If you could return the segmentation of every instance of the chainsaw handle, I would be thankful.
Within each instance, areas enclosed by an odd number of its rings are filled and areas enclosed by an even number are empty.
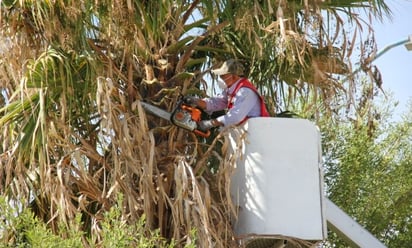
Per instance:
[[[194,132],[194,133],[205,138],[209,137],[211,132],[209,131],[211,130],[207,130],[207,132],[204,132],[200,130],[196,129],[192,131]]]
[[[190,112],[191,114],[191,116],[192,120],[197,122],[201,120],[201,113],[202,113],[200,109],[199,108],[190,106],[185,104],[181,104],[181,108]]]

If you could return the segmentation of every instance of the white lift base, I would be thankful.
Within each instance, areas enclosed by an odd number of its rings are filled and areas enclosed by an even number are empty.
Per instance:
[[[323,195],[323,181],[321,139],[320,130],[308,120],[288,118],[251,118],[245,124],[233,129],[229,138],[231,142],[232,151],[240,154],[231,181],[231,190],[232,200],[238,208],[237,220],[234,224],[234,232],[237,237],[248,240],[265,241],[269,238],[272,243],[263,245],[258,247],[273,247],[279,236],[290,237],[302,240],[318,241],[327,240],[327,228],[334,232],[352,247],[371,248],[385,248],[383,244],[370,233]],[[292,247],[292,243],[288,243],[285,247]],[[286,244],[279,240],[281,246]]]
[[[325,204],[326,208],[325,212],[328,229],[332,230],[340,237],[344,239],[351,247],[372,248],[385,248],[387,247],[360,225],[337,206],[333,202],[327,198],[325,198]]]

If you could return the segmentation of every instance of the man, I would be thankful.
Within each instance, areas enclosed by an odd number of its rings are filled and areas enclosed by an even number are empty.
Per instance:
[[[196,105],[206,111],[211,112],[227,109],[226,114],[210,120],[203,120],[198,123],[199,127],[202,131],[206,131],[214,127],[235,125],[243,123],[248,118],[263,116],[269,116],[269,115],[263,100],[252,83],[250,83],[248,79],[244,77],[244,67],[238,60],[231,59],[224,62],[221,67],[212,71],[212,73],[220,77],[226,85],[226,88],[221,95],[215,97],[200,99],[192,97],[186,98],[186,101],[191,104]]]

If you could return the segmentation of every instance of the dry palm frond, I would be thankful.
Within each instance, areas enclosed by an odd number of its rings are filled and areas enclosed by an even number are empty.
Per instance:
[[[221,172],[215,176],[197,172],[189,162],[195,162],[191,159],[187,159],[188,154],[182,150],[180,155],[170,154],[170,160],[160,160],[164,151],[162,143],[156,144],[153,131],[148,127],[143,109],[137,104],[137,116],[131,116],[127,113],[120,113],[123,117],[119,119],[119,113],[113,105],[116,105],[111,95],[113,84],[105,80],[100,80],[98,100],[100,104],[99,108],[102,115],[102,130],[106,130],[103,135],[110,136],[112,150],[108,150],[112,162],[106,161],[114,166],[107,171],[108,178],[112,178],[107,187],[112,185],[111,194],[106,194],[106,198],[113,199],[117,192],[122,192],[125,196],[125,204],[128,210],[124,214],[130,220],[139,219],[139,215],[144,213],[146,217],[148,228],[160,228],[163,234],[184,243],[193,242],[186,239],[192,230],[196,230],[198,242],[206,247],[214,246],[227,247],[228,237],[232,236],[229,221],[231,214],[229,200],[228,182],[223,184],[214,182],[230,181],[229,174],[223,172],[235,161],[232,157],[226,164],[222,158],[220,166]],[[178,147],[174,140],[179,136],[172,132],[169,137],[169,146]],[[207,166],[207,159],[196,162],[200,166]],[[209,185],[219,185],[218,188],[211,189]],[[203,155],[206,159],[212,148]],[[219,139],[215,139],[212,145],[217,144]]]

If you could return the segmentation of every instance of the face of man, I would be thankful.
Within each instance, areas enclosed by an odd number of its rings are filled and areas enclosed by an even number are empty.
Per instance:
[[[228,87],[229,87],[235,82],[234,79],[234,75],[232,74],[223,74],[225,75],[220,75],[220,78],[224,81],[227,86]]]

